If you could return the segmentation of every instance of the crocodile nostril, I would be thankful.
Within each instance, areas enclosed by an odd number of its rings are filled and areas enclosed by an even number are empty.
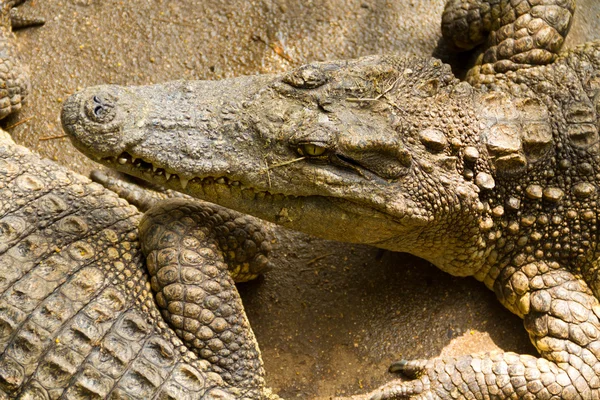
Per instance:
[[[107,110],[108,109],[103,106],[98,106],[94,109],[94,113],[98,118],[102,118],[107,111]]]
[[[94,95],[87,101],[85,108],[85,112],[87,116],[91,121],[104,124],[112,121],[115,116],[115,107],[116,99],[112,95],[106,94]]]

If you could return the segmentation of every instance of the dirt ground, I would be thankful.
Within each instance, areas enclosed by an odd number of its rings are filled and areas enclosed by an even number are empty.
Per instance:
[[[25,13],[46,18],[46,26],[17,33],[24,61],[31,66],[33,93],[25,110],[4,123],[17,141],[85,175],[96,166],[78,153],[62,135],[59,118],[61,103],[70,94],[83,87],[102,83],[147,84],[177,79],[213,79],[286,70],[310,61],[354,57],[375,53],[394,52],[431,55],[438,46],[440,17],[444,0],[112,0],[32,0],[22,8]],[[269,385],[284,398],[310,399],[362,393],[394,378],[386,370],[391,361],[401,358],[420,358],[498,349],[534,353],[520,320],[498,305],[494,295],[474,280],[453,278],[415,257],[365,247],[331,242],[279,229],[280,250],[275,257],[278,268],[256,281],[240,287],[251,323],[261,346]],[[568,46],[600,37],[600,1],[581,0]],[[435,53],[443,55],[443,44]]]

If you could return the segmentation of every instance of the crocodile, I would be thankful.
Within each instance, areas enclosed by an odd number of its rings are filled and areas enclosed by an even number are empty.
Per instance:
[[[449,0],[443,13],[442,32],[457,48],[476,48],[477,61],[464,82],[455,77],[450,67],[436,59],[379,55],[350,60],[311,63],[283,74],[249,76],[217,81],[181,81],[138,87],[106,85],[86,89],[69,98],[62,110],[62,125],[76,147],[97,162],[138,178],[317,236],[412,253],[457,276],[473,276],[494,291],[502,305],[520,317],[540,356],[501,352],[396,362],[390,370],[404,374],[410,380],[393,380],[370,394],[371,399],[523,398],[528,399],[600,399],[600,283],[597,246],[600,86],[600,42],[590,42],[563,54],[559,51],[571,24],[575,1]]]

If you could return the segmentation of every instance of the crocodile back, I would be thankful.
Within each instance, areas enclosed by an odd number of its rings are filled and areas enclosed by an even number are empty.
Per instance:
[[[137,226],[140,216],[137,209],[104,188],[75,173],[37,156],[4,136],[0,142],[0,398],[20,397],[85,399],[100,398],[163,398],[167,399],[228,398],[226,393],[217,388],[224,384],[216,374],[206,372],[207,363],[198,360],[163,322],[153,300],[138,241]]]
[[[490,191],[483,191],[481,196],[489,213],[491,231],[502,228],[502,233],[489,241],[496,245],[487,264],[497,271],[509,264],[522,265],[538,260],[546,260],[565,266],[588,283],[596,295],[600,294],[597,259],[598,183],[600,167],[600,120],[600,41],[583,45],[562,55],[551,65],[529,68],[499,76],[488,88],[490,93],[483,95],[493,103],[485,108],[495,116],[492,126],[482,134],[490,162],[494,166],[496,187]],[[513,116],[503,121],[493,109],[497,109]],[[493,286],[493,271],[483,278],[489,287]]]

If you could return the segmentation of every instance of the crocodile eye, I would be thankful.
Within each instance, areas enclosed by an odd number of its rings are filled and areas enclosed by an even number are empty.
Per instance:
[[[305,65],[287,74],[283,77],[282,81],[296,88],[305,89],[313,89],[323,85],[327,82],[328,78],[323,69],[317,65]]]
[[[327,148],[322,146],[317,145],[313,143],[303,143],[305,144],[301,144],[298,148],[298,151],[301,155],[311,157],[315,157],[323,155],[326,152]]]

